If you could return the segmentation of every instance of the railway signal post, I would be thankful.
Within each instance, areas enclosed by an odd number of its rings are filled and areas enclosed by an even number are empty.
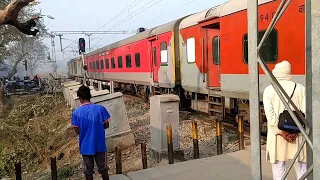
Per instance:
[[[86,80],[87,72],[87,64],[85,62],[85,39],[83,38],[79,38],[79,54],[81,55],[82,61],[82,66],[84,71],[83,72],[83,84],[86,85],[87,85],[87,78]]]

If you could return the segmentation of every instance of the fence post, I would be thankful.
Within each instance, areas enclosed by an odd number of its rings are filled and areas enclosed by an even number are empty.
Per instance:
[[[194,156],[195,159],[199,159],[200,155],[199,157],[199,149],[198,138],[197,123],[196,121],[192,121],[192,126],[193,140]]]
[[[141,147],[142,161],[143,169],[147,169],[148,165],[147,167],[147,159],[146,148],[146,144],[145,143],[141,143]]]
[[[217,155],[221,155],[222,153],[222,140],[221,125],[221,121],[217,119],[216,122],[216,133],[217,149]]]
[[[121,153],[121,149],[118,147],[116,147],[115,150],[116,166],[116,174],[122,174],[122,164]]]
[[[56,157],[51,157],[51,172],[52,180],[57,180],[57,168],[56,161]]]
[[[167,128],[167,138],[168,154],[169,164],[173,164],[174,162],[173,154],[173,150],[172,135],[172,129],[171,125],[168,125]]]
[[[244,125],[243,116],[239,115],[238,116],[238,127],[239,143],[239,149],[241,150],[245,149],[244,146]]]
[[[21,162],[19,162],[15,164],[15,168],[16,180],[22,180],[22,173]]]

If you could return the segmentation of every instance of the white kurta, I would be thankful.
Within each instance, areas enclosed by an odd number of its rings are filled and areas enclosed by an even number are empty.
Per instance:
[[[271,84],[264,90],[263,99],[264,108],[266,116],[268,123],[268,127],[266,155],[266,160],[271,163],[275,163],[277,161],[285,161],[289,159],[293,159],[294,156],[297,151],[299,145],[302,141],[302,137],[301,132],[295,142],[289,143],[282,136],[278,135],[281,131],[278,129],[279,115],[284,111],[285,107],[277,94]],[[299,109],[305,114],[306,110],[305,97],[305,87],[297,83],[296,89],[294,94],[292,100]],[[291,81],[280,80],[279,82],[290,97],[293,91],[295,83]],[[298,161],[302,162],[306,162],[306,145],[305,145],[298,159]]]

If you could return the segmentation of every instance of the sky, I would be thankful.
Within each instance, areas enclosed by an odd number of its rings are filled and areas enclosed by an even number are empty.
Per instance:
[[[42,14],[54,17],[54,19],[44,18],[45,24],[49,32],[56,31],[108,31],[126,31],[131,30],[135,33],[139,27],[144,27],[148,29],[174,20],[180,17],[207,9],[226,2],[228,0],[92,0],[88,1],[82,0],[42,0],[40,5],[37,7],[39,12],[41,10]],[[78,39],[82,37],[86,39],[86,48],[88,48],[88,36],[82,34],[76,35],[66,34],[62,36],[62,47],[65,53],[61,53],[59,36],[54,37],[55,47],[55,51],[58,68],[58,73],[62,73],[66,72],[66,64],[69,60],[78,56]],[[105,34],[101,35],[91,35],[91,50],[94,50],[133,35],[133,34]],[[53,71],[53,64],[48,64],[37,71],[40,73]],[[51,49],[51,42],[49,38],[44,41]]]

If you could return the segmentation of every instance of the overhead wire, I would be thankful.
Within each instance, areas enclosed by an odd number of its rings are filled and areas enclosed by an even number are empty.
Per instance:
[[[113,26],[111,28],[107,29],[108,30],[106,31],[111,30],[121,25],[134,17],[135,17],[148,9],[155,5],[161,1],[163,0],[159,0],[147,7],[148,8],[142,9],[145,7],[149,4],[153,2],[154,1],[156,0],[150,0],[150,1],[145,4],[145,5],[141,7],[137,10],[132,13],[133,14],[135,15],[132,15],[129,17],[124,18],[124,19]],[[100,40],[92,47],[94,47],[102,40]],[[138,12],[139,10],[143,9],[142,11]],[[98,36],[101,37],[101,36],[102,35]],[[137,12],[139,13],[136,13]],[[134,14],[135,13],[137,14]]]
[[[182,4],[182,5],[177,7],[162,14],[152,19],[138,25],[139,26],[133,26],[135,27],[139,27],[144,24],[154,21],[154,20],[166,15],[183,7],[197,0],[192,0],[190,1],[186,2],[188,3]]]
[[[130,9],[141,2],[143,0],[135,0],[125,8],[111,19],[96,30],[97,31],[104,27],[114,20],[116,19],[121,15],[128,9],[128,10]],[[138,2],[135,4],[133,3]]]
[[[133,2],[126,7],[116,15],[110,20],[97,29],[96,31],[100,30],[102,28],[108,24],[112,21],[116,19],[123,14],[126,10],[131,8],[135,6],[141,2],[143,0],[134,0]],[[64,48],[62,49],[64,50],[68,48],[73,44],[76,43],[77,39],[75,40]]]
[[[109,30],[111,30],[121,25],[134,17],[140,14],[146,10],[150,8],[161,1],[163,0],[159,0],[152,4],[146,8],[139,12],[138,12],[140,9],[141,9],[152,2],[156,0],[150,0],[149,2],[142,7],[137,10],[134,12],[133,13],[137,12],[139,13],[135,13],[137,14],[132,15],[129,17],[128,17],[125,19],[119,22],[115,25],[108,29]]]

